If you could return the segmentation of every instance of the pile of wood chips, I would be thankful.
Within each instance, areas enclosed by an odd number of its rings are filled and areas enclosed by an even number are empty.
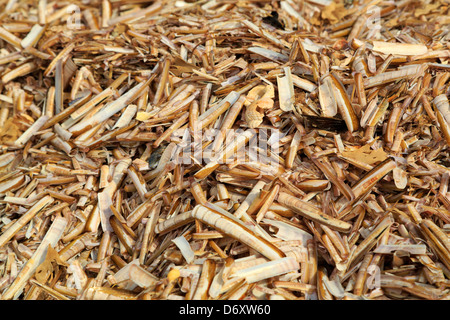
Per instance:
[[[2,299],[44,299],[231,300],[450,299],[450,194],[449,189],[450,95],[450,9],[448,1],[255,0],[79,0],[0,0],[0,293]]]

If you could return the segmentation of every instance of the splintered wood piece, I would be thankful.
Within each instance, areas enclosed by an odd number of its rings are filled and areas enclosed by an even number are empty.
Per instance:
[[[372,41],[373,45],[373,50],[384,54],[401,55],[410,55],[412,56],[421,55],[427,52],[428,48],[425,45],[421,44],[397,43],[377,41]]]
[[[297,213],[320,224],[323,224],[333,229],[343,232],[349,232],[351,228],[350,224],[332,217],[325,214],[319,209],[312,205],[306,202],[296,198],[286,193],[282,192],[278,196],[278,200],[281,204],[286,206]]]
[[[278,77],[277,80],[279,97],[280,105],[280,109],[284,111],[289,111],[293,109],[294,97],[294,90],[292,77],[290,68],[285,66],[284,71],[284,77]]]
[[[7,229],[0,237],[0,247],[3,247],[20,229],[28,224],[32,218],[38,214],[41,210],[53,202],[55,199],[50,196],[46,196],[41,199],[35,204],[24,214]]]
[[[17,277],[8,289],[1,296],[2,300],[16,299],[27,282],[33,275],[38,266],[44,261],[47,251],[49,247],[55,247],[58,242],[63,234],[65,228],[67,224],[67,220],[61,217],[57,217],[53,222],[42,241],[32,256],[27,262]]]

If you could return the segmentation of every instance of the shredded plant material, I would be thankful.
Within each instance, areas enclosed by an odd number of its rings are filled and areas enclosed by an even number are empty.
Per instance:
[[[0,299],[39,300],[345,300],[450,299],[450,198],[449,186],[450,119],[450,7],[448,1],[284,0],[280,1],[188,0],[134,1],[114,0],[60,1],[0,0]]]

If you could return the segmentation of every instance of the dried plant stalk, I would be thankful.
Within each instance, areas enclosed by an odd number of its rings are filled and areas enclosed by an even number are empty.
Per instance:
[[[218,230],[227,234],[237,239],[260,253],[270,259],[276,259],[284,257],[284,253],[271,244],[266,240],[261,238],[248,229],[240,220],[238,220],[233,216],[216,206],[209,205],[206,207],[200,205],[195,207],[192,212],[192,216],[212,226]]]

